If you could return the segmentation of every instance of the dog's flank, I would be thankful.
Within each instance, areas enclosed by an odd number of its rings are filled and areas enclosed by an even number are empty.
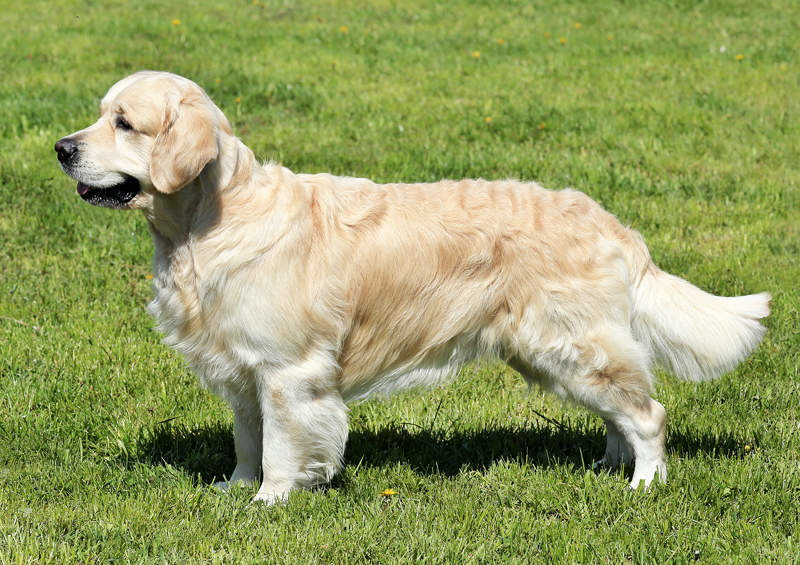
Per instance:
[[[768,315],[768,294],[734,298],[718,298],[656,268],[641,237],[579,191],[548,191],[531,182],[474,180],[380,185],[364,179],[298,174],[276,164],[259,165],[206,94],[191,81],[165,73],[142,72],[123,79],[104,98],[98,123],[60,141],[56,148],[64,170],[85,185],[95,178],[136,179],[137,192],[130,200],[119,199],[117,185],[95,187],[103,205],[142,209],[155,240],[153,313],[168,343],[184,354],[203,382],[225,398],[234,410],[237,463],[229,482],[262,482],[256,498],[270,502],[285,499],[291,490],[325,482],[340,468],[348,431],[346,402],[411,387],[436,385],[472,358],[497,354],[526,378],[597,412],[607,425],[608,441],[603,464],[636,463],[631,486],[666,478],[664,407],[651,398],[651,364],[659,361],[683,378],[710,379],[733,368],[754,349],[765,332],[758,320]],[[131,128],[116,127],[122,114]]]

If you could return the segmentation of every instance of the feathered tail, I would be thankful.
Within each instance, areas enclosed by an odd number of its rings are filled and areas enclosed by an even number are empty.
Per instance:
[[[655,357],[666,367],[682,378],[697,381],[713,379],[735,368],[760,342],[767,330],[758,321],[769,314],[770,295],[765,293],[736,297],[719,297],[703,291],[685,280],[662,271],[650,264],[634,294],[634,308],[633,329],[638,340],[648,345]]]

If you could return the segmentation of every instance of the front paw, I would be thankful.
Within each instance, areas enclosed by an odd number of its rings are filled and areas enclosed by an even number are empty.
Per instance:
[[[288,500],[288,492],[284,493],[272,493],[264,494],[258,493],[253,499],[251,503],[252,504],[260,503],[268,506],[272,506],[278,504],[286,503]]]
[[[213,486],[218,489],[224,492],[228,491],[233,487],[251,487],[257,484],[257,478],[253,477],[237,477],[235,472],[230,479],[215,482]]]
[[[277,484],[273,483],[263,482],[258,492],[254,498],[251,504],[259,503],[263,503],[269,506],[287,502],[289,497],[289,494],[292,489],[291,484],[283,482]]]

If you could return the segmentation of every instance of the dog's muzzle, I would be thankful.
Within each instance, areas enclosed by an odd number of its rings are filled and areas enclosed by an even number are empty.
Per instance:
[[[67,137],[56,142],[54,147],[59,161],[63,170],[78,181],[77,192],[83,200],[97,206],[116,209],[127,208],[129,204],[141,190],[138,180],[125,174],[119,173],[125,179],[120,183],[106,187],[98,187],[85,184],[79,180],[80,174],[76,174],[79,151],[79,143]]]

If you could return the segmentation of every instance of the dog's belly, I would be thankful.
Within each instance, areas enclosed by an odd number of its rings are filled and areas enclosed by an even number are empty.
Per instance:
[[[348,402],[361,400],[374,395],[386,396],[401,390],[433,387],[443,383],[455,376],[464,364],[487,353],[486,347],[477,340],[466,336],[460,336],[449,342],[432,347],[427,353],[414,352],[407,358],[398,358],[391,364],[378,361],[374,367],[358,367],[352,363],[343,367],[338,379],[342,396]],[[357,370],[370,371],[358,374]]]

